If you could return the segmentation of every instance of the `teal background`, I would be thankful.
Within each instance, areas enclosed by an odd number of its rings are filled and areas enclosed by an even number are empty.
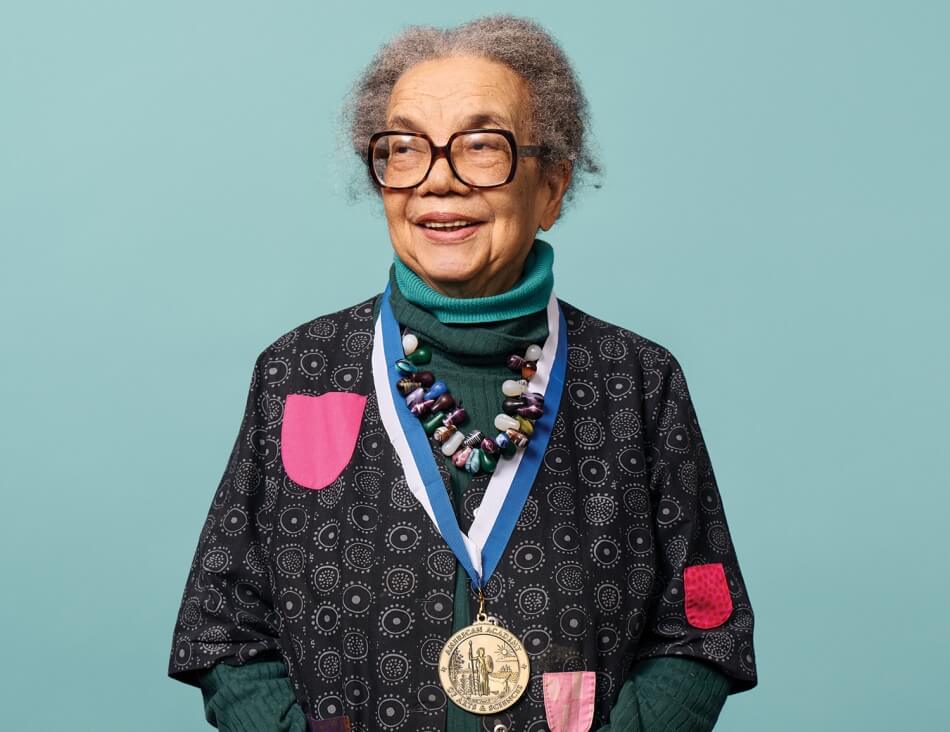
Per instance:
[[[556,290],[562,298],[670,347],[686,369],[755,611],[760,686],[726,701],[717,731],[937,729],[945,715],[948,593],[946,562],[948,311],[950,5],[940,0],[751,2],[486,3],[477,12],[510,11],[538,18],[563,43],[586,88],[606,173],[602,190],[580,191],[574,208],[545,237],[556,248]],[[265,345],[298,324],[381,291],[391,256],[384,218],[372,199],[347,204],[334,151],[336,113],[345,90],[382,41],[408,22],[451,24],[471,17],[461,3],[184,2],[99,2],[6,2],[0,5],[0,250],[2,526],[3,728],[206,730],[199,692],[165,678],[174,620],[197,538],[237,430],[254,359]]]

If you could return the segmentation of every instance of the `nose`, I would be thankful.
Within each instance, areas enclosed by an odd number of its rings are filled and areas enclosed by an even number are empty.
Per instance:
[[[418,193],[422,195],[428,193],[439,195],[444,195],[450,193],[464,194],[472,190],[454,175],[445,154],[437,155],[427,177],[417,188]]]

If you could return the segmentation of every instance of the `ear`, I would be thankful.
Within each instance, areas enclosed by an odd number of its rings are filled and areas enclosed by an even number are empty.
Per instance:
[[[542,188],[547,196],[547,200],[543,208],[539,225],[542,230],[547,231],[553,226],[559,216],[565,192],[571,180],[573,172],[573,165],[571,161],[563,161],[551,169],[542,184]]]

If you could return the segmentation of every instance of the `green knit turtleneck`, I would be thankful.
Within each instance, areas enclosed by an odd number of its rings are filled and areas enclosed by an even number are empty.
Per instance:
[[[545,308],[553,286],[553,267],[554,251],[549,243],[536,238],[525,260],[521,277],[515,286],[505,292],[491,296],[474,298],[453,298],[434,290],[394,253],[395,282],[406,300],[427,310],[443,323],[482,323],[509,320]]]

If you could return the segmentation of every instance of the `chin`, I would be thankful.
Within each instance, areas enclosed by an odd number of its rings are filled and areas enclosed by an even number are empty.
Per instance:
[[[417,250],[416,258],[426,277],[437,282],[461,283],[469,280],[477,274],[480,268],[478,261],[469,247],[429,245],[421,252]]]
[[[437,283],[444,283],[459,284],[469,281],[477,274],[478,270],[469,258],[460,261],[456,258],[428,258],[421,261],[424,273],[427,278]]]

